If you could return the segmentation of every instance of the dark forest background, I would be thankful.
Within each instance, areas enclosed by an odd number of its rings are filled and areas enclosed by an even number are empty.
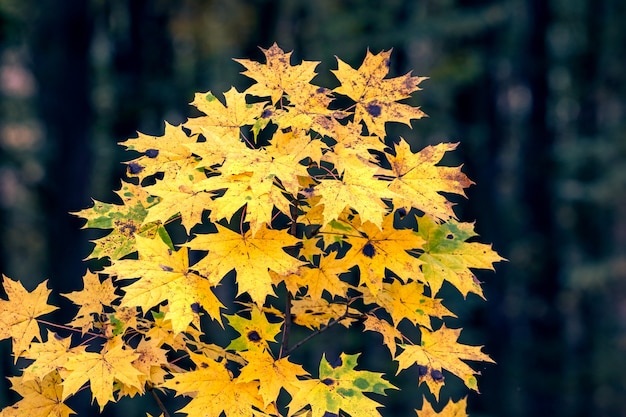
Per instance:
[[[321,83],[333,82],[328,70],[335,67],[335,55],[357,67],[368,49],[374,52],[393,48],[392,76],[412,71],[430,77],[416,97],[429,118],[415,121],[412,135],[418,143],[461,141],[455,157],[475,183],[456,211],[464,221],[475,221],[482,241],[491,243],[509,262],[497,265],[497,273],[480,273],[488,302],[471,297],[450,308],[459,313],[469,343],[482,344],[498,364],[483,367],[479,383],[482,395],[469,395],[469,415],[478,417],[577,416],[626,417],[626,75],[626,3],[622,0],[301,0],[0,0],[0,271],[32,288],[47,277],[56,293],[67,293],[80,288],[90,236],[70,213],[91,205],[90,197],[112,202],[128,157],[116,143],[141,133],[162,135],[164,120],[177,125],[191,114],[188,104],[196,91],[222,92],[247,82],[234,58],[263,59],[258,46],[267,48],[275,41],[285,50],[294,50],[294,58],[320,61]],[[132,417],[160,413],[149,399],[106,406],[105,415]],[[8,348],[3,342],[0,360],[1,376],[14,374]],[[0,381],[0,407],[16,400],[5,378]],[[59,296],[54,304],[67,306]],[[407,401],[395,394],[395,403]]]

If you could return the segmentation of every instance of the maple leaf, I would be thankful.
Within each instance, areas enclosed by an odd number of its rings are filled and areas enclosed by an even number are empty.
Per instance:
[[[44,380],[46,376],[52,372],[63,370],[69,357],[68,354],[81,354],[85,352],[85,346],[78,346],[70,348],[71,342],[71,338],[62,338],[55,333],[48,330],[46,342],[33,342],[24,356],[29,359],[34,359],[34,362],[24,369],[23,378],[24,381],[35,379]]]
[[[396,328],[402,320],[406,319],[416,326],[418,325],[431,329],[430,317],[444,318],[444,316],[453,317],[457,317],[441,304],[441,300],[424,295],[424,285],[414,281],[408,282],[404,284],[397,279],[390,283],[383,283],[381,289],[375,295],[364,290],[364,302],[367,304],[377,304],[383,307],[390,314]]]
[[[123,334],[127,329],[132,328],[137,329],[138,325],[138,311],[136,307],[128,307],[114,306],[114,313],[108,314],[109,322],[113,328],[111,330],[111,334],[115,336],[118,335]]]
[[[319,63],[314,61],[304,61],[300,64],[296,65],[291,65],[290,63],[292,52],[285,53],[275,42],[269,49],[260,48],[266,57],[266,64],[262,64],[257,62],[246,59],[235,59],[235,61],[244,66],[247,69],[241,73],[257,82],[246,90],[247,94],[255,95],[261,97],[269,96],[273,104],[277,103],[284,93],[291,95],[298,95],[301,88],[311,84],[308,84],[316,74],[315,69]]]
[[[180,213],[181,219],[181,223],[187,232],[195,225],[201,223],[203,211],[210,209],[213,205],[214,194],[209,192],[205,189],[206,182],[201,181],[207,179],[203,172],[196,171],[187,175],[179,175],[168,181],[157,181],[154,185],[143,188],[152,195],[159,197],[159,202],[148,209],[148,212],[143,221],[143,225],[154,222],[166,223],[168,219],[173,217]]]
[[[263,110],[264,103],[247,103],[245,97],[247,93],[240,93],[233,86],[230,90],[224,93],[226,105],[225,107],[210,91],[205,93],[196,93],[194,99],[191,104],[206,115],[190,119],[183,125],[195,133],[206,135],[208,140],[220,139],[224,137],[239,138],[242,126],[254,124],[256,118],[260,116]]]
[[[23,397],[20,401],[2,410],[0,415],[4,417],[21,417],[25,416],[34,417],[68,417],[72,414],[76,414],[74,411],[62,402],[62,396],[63,388],[61,384],[61,377],[57,371],[52,371],[42,378],[38,378],[26,380],[24,377],[9,377],[11,384],[11,389]]]
[[[305,236],[303,236],[302,241],[302,246],[299,252],[299,255],[305,257],[309,262],[313,262],[313,257],[317,255],[325,255],[324,251],[318,246],[320,239],[319,237],[314,237],[308,238]]]
[[[419,410],[415,410],[417,417],[468,417],[466,411],[467,401],[467,397],[465,397],[456,402],[451,401],[438,413],[434,411],[431,405],[428,401],[424,400],[422,408]]]
[[[140,355],[130,364],[142,373],[138,377],[140,381],[140,389],[135,386],[127,385],[122,385],[117,396],[122,396],[127,395],[132,397],[136,394],[142,394],[144,385],[147,383],[157,386],[161,384],[165,381],[167,372],[162,368],[169,365],[166,355],[168,351],[160,348],[160,344],[154,340],[142,338],[134,351]]]
[[[97,274],[87,271],[83,278],[83,290],[61,295],[69,299],[75,304],[80,306],[79,310],[72,321],[68,325],[81,328],[83,336],[93,325],[93,314],[100,315],[103,311],[103,306],[110,306],[113,301],[119,297],[115,293],[115,288],[110,277],[106,278],[101,282]]]
[[[450,143],[444,143],[433,146],[428,146],[414,154],[406,141],[402,141],[395,146],[395,155],[386,154],[391,165],[392,179],[389,189],[398,195],[392,199],[395,208],[404,208],[408,210],[414,207],[437,219],[445,220],[456,217],[452,209],[453,204],[444,197],[441,192],[452,193],[465,196],[464,189],[474,184],[466,175],[461,172],[461,167],[455,167],[437,166],[445,153],[455,149],[458,144]],[[386,169],[381,171],[385,176],[388,172]]]
[[[164,301],[168,301],[169,309],[165,317],[171,319],[173,330],[178,333],[184,331],[191,322],[200,319],[192,306],[196,303],[205,308],[209,315],[214,319],[221,323],[220,310],[223,306],[212,291],[212,285],[206,278],[202,277],[190,270],[188,258],[188,249],[184,247],[177,251],[172,251],[160,238],[150,239],[137,236],[136,243],[140,259],[129,259],[117,260],[110,266],[105,268],[105,272],[117,276],[120,280],[141,278],[124,288],[125,293],[120,306],[127,307],[139,306],[146,312],[152,307]]]
[[[424,242],[422,238],[409,229],[397,229],[393,227],[394,216],[392,212],[386,216],[380,228],[368,221],[364,222],[358,229],[360,236],[350,235],[347,240],[352,246],[343,259],[345,267],[358,266],[361,274],[360,280],[374,295],[381,288],[386,268],[401,276],[407,277],[419,275],[419,260],[409,255],[407,250],[420,248]]]
[[[323,216],[325,224],[338,218],[346,207],[351,207],[359,213],[363,221],[369,221],[380,227],[384,216],[388,210],[382,199],[393,197],[394,193],[388,189],[389,182],[380,181],[373,176],[377,169],[363,165],[354,167],[343,172],[342,178],[324,179],[315,188],[315,192],[323,196],[321,202],[324,206]]]
[[[362,393],[371,392],[385,396],[385,390],[397,388],[382,378],[382,374],[369,371],[355,371],[359,354],[351,355],[342,353],[338,359],[331,364],[323,355],[319,367],[319,378],[300,381],[299,386],[300,390],[293,396],[289,406],[290,416],[310,404],[313,417],[321,417],[328,413],[339,414],[340,409],[353,416],[371,416],[380,415],[377,408],[382,406]]]
[[[395,356],[397,348],[396,339],[402,339],[402,333],[395,327],[387,321],[376,317],[368,314],[364,322],[364,330],[377,332],[383,336],[383,343],[387,346],[392,356]]]
[[[113,394],[113,384],[115,380],[135,388],[143,392],[143,386],[140,379],[143,373],[131,364],[140,356],[133,349],[127,348],[121,338],[117,337],[108,341],[101,352],[82,352],[69,355],[63,374],[63,400],[77,392],[85,383],[89,382],[93,397],[97,402],[101,410],[110,401],[114,401]]]
[[[192,396],[192,400],[179,411],[191,415],[201,415],[218,416],[223,412],[229,417],[249,417],[252,413],[252,407],[263,410],[263,400],[259,393],[259,382],[241,382],[233,381],[231,375],[222,363],[207,358],[201,355],[190,352],[189,356],[196,365],[196,369],[182,373],[174,373],[173,378],[165,381],[163,387],[174,390],[177,396],[184,395]]]
[[[474,346],[464,345],[457,342],[461,329],[448,329],[445,324],[439,329],[432,332],[422,331],[421,345],[402,345],[403,351],[395,359],[398,363],[398,373],[414,364],[425,366],[431,369],[430,373],[433,377],[433,370],[441,373],[441,369],[445,369],[463,380],[467,387],[478,392],[477,381],[475,375],[481,374],[462,361],[467,360],[494,363],[492,359],[481,351],[482,346]],[[436,387],[434,393],[438,398],[438,391],[440,387]],[[444,379],[442,375],[439,383]],[[432,385],[428,384],[432,391]]]
[[[476,242],[466,242],[471,238],[477,236],[473,229],[473,223],[461,223],[451,220],[440,225],[427,216],[417,217],[418,229],[418,234],[427,241],[423,248],[424,252],[419,259],[423,262],[422,267],[425,282],[429,284],[433,294],[437,293],[445,279],[453,285],[466,297],[470,291],[484,298],[480,284],[469,268],[486,269],[494,270],[493,263],[504,260],[488,245]]]
[[[284,161],[289,161],[293,164],[291,173],[286,170],[286,180],[292,181],[294,187],[290,187],[290,192],[294,193],[299,188],[303,188],[303,181],[310,180],[308,173],[304,174],[300,166],[295,166],[295,162],[305,166],[308,159],[317,163],[321,160],[325,144],[320,140],[310,137],[304,129],[291,128],[287,131],[278,130],[273,136],[269,146],[266,148],[272,155],[289,158]],[[310,184],[305,184],[304,187],[308,186]],[[293,178],[296,178],[294,182]]]
[[[168,176],[176,176],[178,172],[195,168],[196,162],[190,151],[184,144],[196,142],[197,138],[193,136],[189,137],[180,125],[176,126],[170,124],[166,122],[164,136],[152,136],[139,133],[137,138],[133,138],[119,143],[129,150],[142,152],[143,155],[128,162],[128,171],[129,175],[138,177],[141,181],[145,178],[158,172],[164,172]]]
[[[149,330],[145,333],[145,337],[153,341],[159,345],[167,344],[175,350],[185,350],[187,347],[186,343],[187,341],[183,333],[175,332],[172,327],[172,320],[164,318],[168,311],[168,306],[160,306],[160,312],[151,311],[151,315],[153,320],[150,324]],[[188,332],[193,328],[189,327],[185,330]]]
[[[0,340],[11,337],[13,342],[13,353],[15,362],[28,348],[33,339],[41,340],[40,330],[36,318],[56,310],[58,307],[47,304],[47,301],[51,291],[46,288],[47,280],[41,283],[31,292],[27,291],[19,281],[15,281],[4,275],[3,276],[3,287],[6,292],[8,300],[4,300],[0,299]]]
[[[210,178],[212,185],[227,189],[225,193],[213,205],[209,218],[214,222],[224,218],[228,220],[245,205],[245,219],[249,224],[251,232],[254,234],[260,230],[264,224],[271,224],[274,206],[284,213],[289,213],[289,202],[284,196],[282,190],[275,186],[273,178],[263,178],[260,182],[258,177],[254,178],[253,172],[234,175]]]
[[[410,97],[411,93],[420,89],[418,86],[426,77],[411,76],[410,73],[400,77],[385,79],[389,71],[391,50],[373,54],[368,50],[363,62],[357,71],[337,57],[338,69],[332,71],[342,85],[332,90],[349,97],[356,102],[354,117],[354,123],[364,121],[370,132],[381,138],[386,137],[384,122],[399,122],[409,125],[411,119],[418,119],[426,116],[420,109],[407,104],[397,103],[397,101]]]
[[[242,369],[240,374],[237,378],[237,382],[246,382],[259,381],[259,393],[263,399],[265,407],[277,400],[280,390],[285,389],[292,397],[299,390],[298,386],[301,382],[297,377],[302,377],[310,375],[300,365],[290,362],[287,356],[276,360],[266,351],[250,351],[239,353],[248,362]]]
[[[320,299],[324,291],[328,292],[331,297],[338,296],[345,296],[347,289],[351,287],[345,282],[340,279],[339,275],[348,271],[343,260],[336,260],[337,252],[332,252],[327,255],[320,258],[318,267],[302,268],[302,273],[301,282],[307,285],[307,294],[314,299]]]
[[[251,319],[244,318],[240,315],[225,316],[228,321],[230,326],[238,332],[240,336],[232,340],[226,349],[232,349],[237,351],[250,350],[257,350],[268,351],[269,347],[268,342],[276,342],[275,338],[280,331],[282,323],[270,323],[267,319],[266,315],[257,307],[253,305],[250,308]]]
[[[267,149],[247,149],[237,153],[237,157],[226,161],[221,168],[222,175],[233,175],[251,172],[251,177],[250,186],[254,189],[259,184],[265,182],[272,184],[275,178],[279,179],[282,185],[287,192],[295,195],[300,187],[299,181],[299,177],[309,176],[305,166],[299,163],[305,157],[299,153],[288,154],[278,154]]]
[[[288,96],[289,104],[281,106],[273,112],[267,108],[263,114],[272,113],[267,115],[277,124],[280,129],[286,129],[290,128],[307,130],[312,129],[316,130],[320,124],[326,124],[329,117],[337,115],[340,111],[329,109],[328,107],[332,100],[329,89],[308,84],[304,84],[297,91]]]
[[[324,156],[324,160],[332,163],[338,171],[350,170],[355,166],[363,165],[370,166],[378,166],[372,159],[371,150],[383,152],[387,146],[378,136],[362,135],[362,125],[350,121],[344,124],[333,119],[322,133],[338,142],[332,148],[333,152],[327,152]]]
[[[348,328],[356,319],[349,315],[359,316],[359,311],[353,308],[348,308],[344,305],[336,303],[332,303],[322,298],[317,299],[310,297],[303,298],[292,300],[291,314],[293,315],[293,323],[312,329],[319,329],[328,324],[332,321],[339,320],[341,324]]]
[[[259,305],[264,305],[266,296],[273,293],[271,276],[267,270],[271,269],[280,274],[285,274],[297,269],[303,262],[287,254],[282,248],[289,246],[294,246],[300,241],[285,230],[272,230],[264,226],[253,236],[251,231],[241,234],[236,233],[216,223],[218,233],[198,235],[186,245],[192,249],[210,251],[205,257],[195,264],[194,268],[206,276],[212,282],[217,284],[227,273],[234,269],[237,271],[238,294],[246,292],[250,295],[253,301]]]
[[[152,196],[141,187],[124,181],[120,189],[116,192],[122,200],[123,204],[111,204],[94,200],[94,205],[90,208],[71,213],[88,221],[82,228],[113,229],[109,234],[93,241],[95,246],[92,252],[87,258],[99,258],[108,257],[113,260],[121,258],[135,251],[135,235],[140,235],[146,237],[152,237],[158,234],[163,234],[164,230],[161,225],[154,223],[148,223],[144,221],[150,207],[160,200],[156,197]]]

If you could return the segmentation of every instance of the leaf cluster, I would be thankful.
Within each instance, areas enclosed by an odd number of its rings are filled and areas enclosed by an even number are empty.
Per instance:
[[[474,224],[459,222],[446,195],[462,194],[472,183],[459,168],[441,165],[442,157],[458,145],[447,142],[415,151],[405,139],[387,137],[386,123],[407,124],[426,115],[407,101],[425,78],[410,75],[388,78],[391,50],[367,55],[357,70],[339,59],[334,73],[340,85],[332,90],[314,83],[318,62],[291,63],[291,56],[275,44],[264,52],[266,63],[237,59],[254,83],[242,93],[232,88],[219,97],[210,92],[196,94],[192,104],[203,114],[177,126],[166,124],[163,136],[140,135],[121,143],[136,156],[127,163],[128,177],[118,192],[121,204],[98,202],[75,214],[86,220],[85,227],[106,230],[88,257],[107,261],[101,270],[86,272],[83,289],[64,295],[79,307],[71,322],[56,326],[39,318],[57,308],[49,304],[46,282],[29,292],[17,280],[3,279],[8,300],[0,300],[0,339],[11,339],[14,359],[26,361],[22,375],[10,378],[12,388],[24,398],[3,410],[0,415],[67,416],[73,412],[64,402],[87,386],[100,408],[120,397],[171,392],[191,399],[179,412],[191,416],[278,416],[379,415],[380,404],[369,396],[397,388],[380,373],[356,369],[359,354],[343,353],[337,358],[320,357],[318,369],[307,369],[292,360],[291,353],[315,336],[337,325],[377,333],[401,372],[410,368],[437,400],[447,377],[460,378],[469,389],[478,391],[475,369],[465,361],[492,361],[479,347],[458,343],[460,329],[448,328],[440,319],[455,316],[437,297],[445,280],[464,294],[482,295],[481,286],[472,273],[473,268],[491,269],[501,258],[489,246],[475,241]],[[465,415],[464,399],[436,413],[427,401],[417,415]],[[234,283],[236,298],[227,300],[220,288]],[[215,331],[236,335],[226,343],[218,344]],[[294,327],[309,335],[294,341]],[[63,333],[80,333],[79,341]],[[48,325],[44,336],[40,325]]]

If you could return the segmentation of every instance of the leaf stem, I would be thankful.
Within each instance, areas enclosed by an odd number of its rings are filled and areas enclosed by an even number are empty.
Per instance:
[[[155,401],[162,412],[163,413],[163,417],[170,417],[170,415],[156,392],[152,386],[148,386],[148,389],[150,392]]]

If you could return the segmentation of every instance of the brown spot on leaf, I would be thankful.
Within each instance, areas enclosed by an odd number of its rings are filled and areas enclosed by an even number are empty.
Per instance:
[[[261,341],[261,338],[258,332],[254,330],[253,330],[249,332],[248,332],[247,336],[248,340],[255,343]]]
[[[367,112],[373,117],[377,117],[381,115],[382,109],[380,105],[375,103],[369,103],[366,108]]]

